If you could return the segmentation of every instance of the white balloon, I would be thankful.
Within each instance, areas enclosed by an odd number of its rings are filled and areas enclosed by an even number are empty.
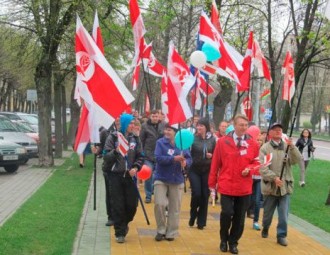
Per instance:
[[[201,67],[205,66],[207,59],[205,53],[201,51],[197,50],[198,51],[194,51],[191,55],[190,58],[190,62],[194,67],[199,68],[203,68]]]

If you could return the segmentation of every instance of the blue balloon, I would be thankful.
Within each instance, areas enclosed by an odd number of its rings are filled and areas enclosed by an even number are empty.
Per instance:
[[[175,138],[175,143],[176,147],[180,149],[180,150],[184,150],[189,148],[193,144],[194,138],[193,134],[188,130],[186,129],[182,129],[176,133]]]
[[[225,130],[226,135],[230,132],[234,130],[234,126],[233,125],[229,125],[226,130],[226,132]]]
[[[218,49],[214,48],[211,44],[208,43],[204,43],[202,47],[202,50],[206,56],[208,62],[209,61],[214,61],[220,58],[221,56],[221,55]]]

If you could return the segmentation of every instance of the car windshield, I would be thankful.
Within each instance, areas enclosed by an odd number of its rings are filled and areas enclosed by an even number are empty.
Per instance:
[[[9,113],[4,112],[0,113],[0,114],[5,116],[11,120],[21,120],[21,118],[15,114],[13,113]]]
[[[31,124],[38,125],[38,118],[32,115],[19,115],[21,118]]]
[[[17,129],[11,121],[3,118],[0,118],[0,132],[15,132],[19,131]]]
[[[35,133],[35,132],[32,127],[30,127],[28,123],[21,122],[17,122],[13,124],[17,127],[16,128],[21,132],[28,133]]]

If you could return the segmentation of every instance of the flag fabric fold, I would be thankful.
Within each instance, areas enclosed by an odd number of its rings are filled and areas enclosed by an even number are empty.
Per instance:
[[[262,52],[258,42],[256,39],[254,39],[253,44],[252,57],[252,61],[255,67],[257,68],[258,74],[259,77],[263,77],[271,83],[272,83],[272,80],[271,75],[267,61]]]
[[[248,94],[248,96],[246,96],[243,100],[241,104],[242,112],[244,114],[245,114],[249,121],[252,121],[253,117],[253,110],[252,105],[251,98]]]

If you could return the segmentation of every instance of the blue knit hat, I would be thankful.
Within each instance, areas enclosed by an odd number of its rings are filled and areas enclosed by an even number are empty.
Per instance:
[[[125,134],[128,127],[128,126],[134,118],[132,115],[124,113],[120,117],[120,132],[123,134]]]

